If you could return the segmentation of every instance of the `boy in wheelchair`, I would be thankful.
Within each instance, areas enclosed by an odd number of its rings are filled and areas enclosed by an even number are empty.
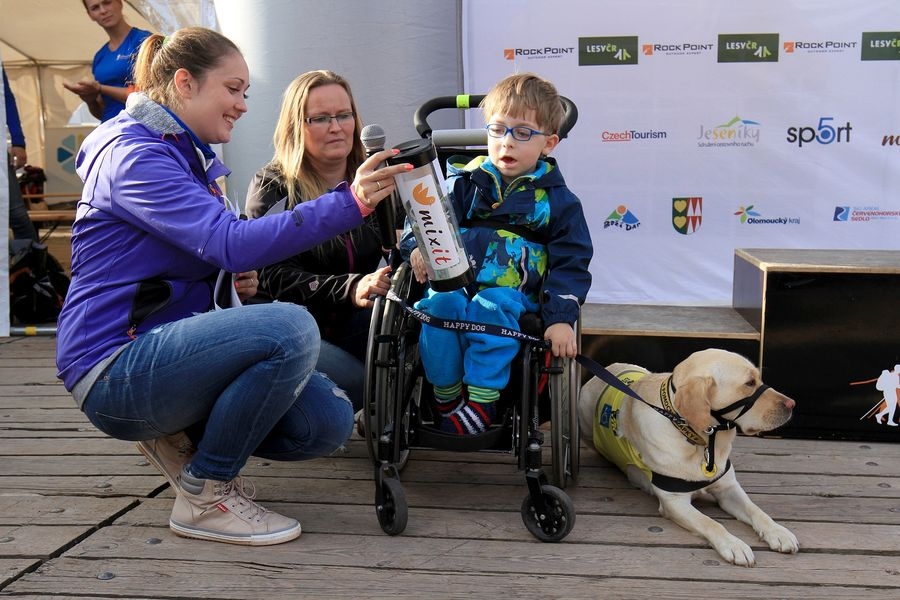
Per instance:
[[[569,190],[554,159],[547,157],[558,143],[564,108],[553,84],[534,74],[513,74],[492,87],[480,105],[487,124],[489,154],[464,163],[466,156],[450,157],[447,169],[449,194],[469,258],[475,272],[475,281],[467,289],[439,293],[429,288],[415,307],[441,319],[474,321],[519,330],[519,318],[525,313],[539,314],[554,357],[575,357],[577,350],[574,326],[592,280],[588,267],[594,250],[580,200]],[[485,333],[462,332],[427,326],[421,328],[419,350],[426,376],[432,384],[442,432],[466,436],[486,431],[497,417],[496,402],[509,381],[511,364],[519,349],[519,340]],[[408,226],[400,245],[402,255],[408,259],[418,282],[426,282],[425,263]]]

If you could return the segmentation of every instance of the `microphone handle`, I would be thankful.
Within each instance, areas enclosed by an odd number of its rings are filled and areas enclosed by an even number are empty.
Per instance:
[[[392,194],[379,202],[375,209],[375,212],[378,222],[381,244],[383,249],[390,253],[397,243],[395,225],[394,195]],[[365,151],[367,157],[384,149],[385,148],[377,148]]]

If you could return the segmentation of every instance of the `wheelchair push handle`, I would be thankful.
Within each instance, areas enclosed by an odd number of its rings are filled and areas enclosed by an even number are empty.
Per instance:
[[[486,95],[461,94],[454,96],[442,96],[433,98],[423,103],[416,111],[414,115],[414,125],[421,138],[432,137],[433,131],[427,120],[432,113],[444,109],[454,109],[465,110],[477,108]],[[577,107],[571,100],[564,96],[560,96],[564,110],[564,118],[560,128],[559,135],[560,139],[565,139],[577,121],[578,115]],[[460,132],[472,131],[484,134],[478,130],[448,130],[465,135]],[[486,139],[486,135],[481,135],[481,140]]]

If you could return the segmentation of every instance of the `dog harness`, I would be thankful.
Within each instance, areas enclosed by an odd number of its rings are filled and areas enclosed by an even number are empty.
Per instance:
[[[627,473],[627,467],[630,465],[640,469],[652,482],[653,474],[649,467],[644,463],[640,455],[627,438],[620,437],[618,430],[618,417],[620,407],[625,397],[625,393],[608,384],[598,399],[593,426],[593,444],[603,457],[614,463],[622,472]],[[628,386],[644,377],[647,373],[643,371],[632,369],[627,369],[615,375],[618,379]]]
[[[661,409],[644,401],[649,406],[669,418],[690,443],[706,447],[705,466],[702,470],[707,480],[687,480],[661,474],[649,468],[629,440],[618,435],[618,420],[619,410],[626,394],[612,385],[607,385],[598,400],[593,427],[593,443],[598,452],[626,474],[628,465],[638,468],[654,486],[667,492],[680,493],[697,491],[713,483],[728,472],[732,466],[729,459],[720,473],[709,450],[714,450],[715,427],[710,433],[710,445],[681,418],[677,416],[670,398],[675,395],[671,377],[661,384],[660,397],[663,405]],[[645,376],[646,372],[633,369],[627,369],[614,375],[628,387]],[[742,415],[762,392],[733,404],[722,411],[717,411],[717,417],[738,407],[743,408]],[[727,425],[719,427],[725,429],[734,425],[733,421],[726,421]]]

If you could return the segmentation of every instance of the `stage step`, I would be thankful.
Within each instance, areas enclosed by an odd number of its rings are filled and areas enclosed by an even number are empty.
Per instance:
[[[689,306],[601,304],[590,303],[583,306],[581,329],[582,335],[652,336],[660,337],[760,340],[760,333],[733,308],[728,306]]]

